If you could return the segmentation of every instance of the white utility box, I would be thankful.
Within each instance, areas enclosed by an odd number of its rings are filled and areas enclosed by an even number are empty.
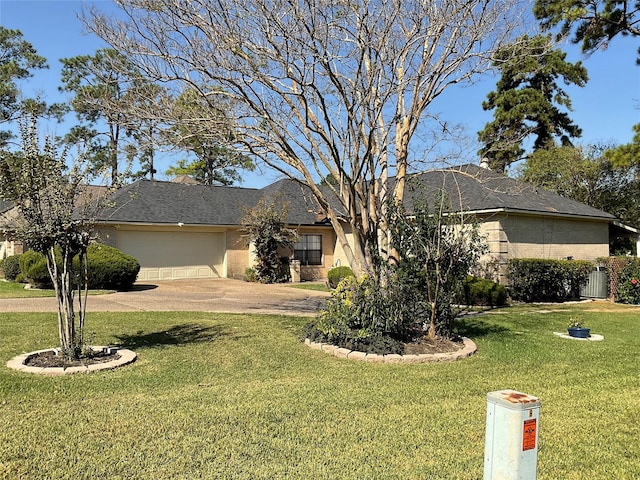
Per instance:
[[[484,480],[535,480],[537,473],[537,461],[540,402],[538,398],[530,395],[512,390],[493,391],[487,394],[487,406],[484,471]]]

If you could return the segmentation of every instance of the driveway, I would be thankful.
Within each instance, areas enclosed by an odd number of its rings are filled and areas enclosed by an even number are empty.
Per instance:
[[[328,298],[329,293],[295,288],[286,284],[266,285],[230,279],[198,279],[190,280],[159,281],[152,284],[135,284],[132,291],[90,296],[87,305],[87,311],[190,311],[280,314],[314,316]],[[0,299],[0,312],[32,312],[55,311],[57,307],[55,298],[30,298],[26,299]]]

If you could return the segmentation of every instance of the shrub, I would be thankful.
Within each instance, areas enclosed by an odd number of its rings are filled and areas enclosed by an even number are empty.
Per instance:
[[[468,276],[465,280],[463,285],[464,301],[465,305],[479,305],[497,307],[506,305],[508,295],[506,288],[502,285],[485,278],[480,278],[472,276]]]
[[[97,289],[127,290],[131,288],[136,279],[140,266],[136,259],[113,247],[101,244],[91,244],[87,250],[88,274],[88,288]],[[45,257],[41,253],[30,250],[21,255],[20,264],[21,270],[25,280],[38,288],[52,288],[52,283],[47,269]],[[79,261],[76,256],[73,263],[74,269],[73,278],[77,279],[80,271]]]
[[[0,267],[4,274],[6,280],[14,282],[21,273],[20,264],[20,255],[14,255],[6,258],[1,262]]]
[[[613,288],[612,293],[616,302],[628,304],[640,304],[640,259],[633,257],[613,257],[605,260]]]
[[[395,306],[401,302],[396,288],[397,282],[386,281],[390,289],[381,289],[377,280],[373,276],[365,275],[359,281],[353,276],[347,277],[338,284],[327,304],[316,320],[307,326],[306,334],[308,338],[355,350],[371,353],[403,353],[404,348],[402,342],[412,337],[413,317],[410,324],[404,323],[409,316],[394,314]]]
[[[245,280],[248,282],[256,282],[258,281],[256,271],[254,268],[248,267],[245,271]]]
[[[594,266],[592,262],[571,260],[529,259],[510,259],[508,265],[507,275],[510,283],[511,295],[513,299],[528,302],[542,301],[549,302],[559,302],[580,297],[580,288],[585,285]]]
[[[256,260],[255,270],[257,280],[262,283],[275,283],[289,281],[289,266],[283,264],[283,259],[278,252],[283,249],[292,250],[296,236],[295,230],[288,228],[285,223],[287,216],[287,206],[283,204],[279,205],[275,201],[269,205],[263,198],[255,207],[245,210],[245,214],[242,220],[244,227],[245,237],[254,245]]]
[[[94,243],[90,245],[87,250],[88,271],[89,279],[89,288],[98,289],[129,290],[135,281],[140,268],[139,262],[133,257],[122,252],[116,248],[101,244]]]
[[[38,252],[30,250],[21,254],[19,262],[22,275],[25,281],[38,288],[51,288],[53,286],[44,255]]]
[[[341,280],[348,277],[354,277],[354,274],[350,267],[346,266],[338,266],[331,268],[328,272],[328,284],[331,289],[335,289]]]
[[[476,267],[481,256],[487,251],[487,247],[479,231],[479,225],[473,218],[462,215],[446,215],[442,212],[450,210],[452,206],[445,192],[439,190],[430,201],[424,194],[414,197],[412,212],[407,212],[402,204],[390,204],[388,223],[389,223],[390,245],[395,252],[397,259],[399,277],[408,288],[398,300],[412,306],[417,302],[428,305],[428,321],[417,319],[427,324],[429,338],[452,338],[455,321],[460,309],[454,304],[462,289],[462,283],[472,269]],[[421,314],[421,310],[409,311],[409,315]]]

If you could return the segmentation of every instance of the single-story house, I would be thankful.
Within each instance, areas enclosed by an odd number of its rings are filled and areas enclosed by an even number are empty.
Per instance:
[[[335,236],[329,223],[318,214],[317,202],[298,183],[290,180],[280,180],[262,189],[221,186],[210,186],[180,182],[141,180],[117,190],[109,199],[110,205],[98,219],[97,230],[102,241],[137,258],[141,265],[138,279],[144,281],[186,278],[214,278],[218,277],[243,278],[247,268],[253,265],[254,258],[242,230],[242,221],[247,209],[256,205],[262,198],[269,202],[276,200],[286,206],[288,224],[297,228],[299,239],[295,247],[295,258],[301,261],[301,276],[303,280],[326,278],[327,270],[334,264]]]
[[[300,273],[302,280],[326,279],[328,269],[335,265],[349,265],[332,229],[310,192],[295,181],[283,179],[261,189],[193,184],[181,179],[177,182],[141,180],[121,188],[110,197],[109,206],[97,219],[97,229],[101,240],[137,258],[141,265],[139,280],[144,281],[187,278],[243,277],[247,268],[252,266],[254,258],[242,230],[241,221],[247,208],[253,207],[262,199],[285,204],[287,209],[286,223],[298,230],[299,240],[295,247],[294,258],[301,262]],[[453,210],[468,212],[481,222],[481,232],[486,236],[489,252],[485,258],[503,267],[510,258],[532,257],[557,259],[566,258],[592,260],[609,255],[610,238],[620,235],[633,236],[637,239],[638,231],[620,224],[615,217],[605,212],[526,184],[476,165],[431,170],[414,176],[426,193],[444,189],[448,194]],[[409,207],[418,190],[408,188],[405,199]]]

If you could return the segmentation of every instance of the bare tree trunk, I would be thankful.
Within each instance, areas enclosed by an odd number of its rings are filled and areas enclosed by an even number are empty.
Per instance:
[[[48,250],[46,254],[47,265],[53,284],[58,306],[57,310],[59,327],[60,344],[64,358],[74,359],[78,358],[81,352],[82,346],[77,337],[76,331],[74,297],[74,287],[72,281],[72,253],[63,247],[61,253],[61,266],[56,260],[56,256],[55,247],[51,246]]]

